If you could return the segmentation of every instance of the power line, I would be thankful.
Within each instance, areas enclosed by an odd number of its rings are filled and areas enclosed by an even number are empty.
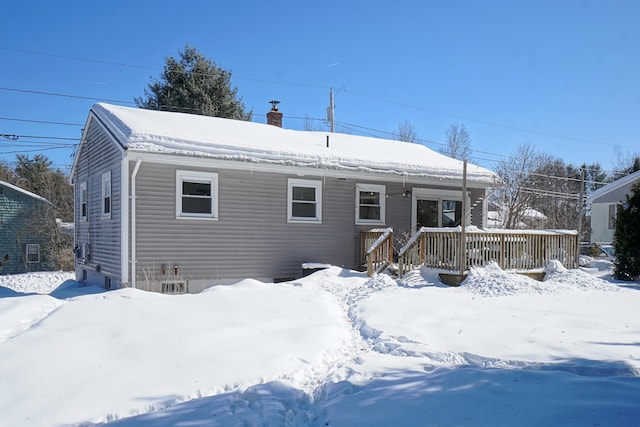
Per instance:
[[[429,108],[418,106],[361,93],[349,91],[345,88],[344,92],[349,94],[403,107],[476,123],[537,135],[607,146],[611,147],[622,146],[621,144],[614,144],[582,138],[574,137],[502,124],[486,120],[482,120]],[[53,54],[49,53],[4,47],[0,47],[0,50],[65,59],[70,60],[134,68],[152,70],[160,70],[159,68],[144,65],[132,64],[91,58]],[[264,79],[241,77],[234,77],[234,79],[261,83],[276,84],[292,86],[330,89],[330,86],[309,83],[297,82],[289,82]],[[130,104],[134,103],[127,101],[121,101],[84,97],[77,97],[83,99],[102,100],[106,102],[113,102]],[[212,76],[212,73],[205,73],[193,72],[194,75]]]
[[[18,49],[2,47],[0,47],[0,50],[29,54],[34,55],[44,56],[77,61],[97,63],[101,64],[121,66],[131,68],[147,69],[151,70],[155,70],[158,68],[153,67],[131,64],[122,63],[103,60],[70,56],[53,54],[49,53]]]
[[[69,98],[90,100],[97,101],[126,104],[135,105],[135,102],[110,99],[106,98],[102,98],[82,96],[77,95],[63,94],[50,92],[30,90],[20,89],[14,88],[0,87],[0,90],[11,91],[15,92],[35,94],[42,95],[53,96]]]
[[[40,120],[26,119],[16,118],[0,117],[0,120],[10,121],[14,121],[32,123],[50,124],[59,125],[74,126],[81,127],[85,125],[81,124],[62,122],[48,121]]]
[[[613,144],[581,138],[566,136],[547,132],[543,132],[529,129],[501,124],[489,121],[472,118],[455,114],[448,113],[424,107],[408,104],[401,102],[355,92],[347,92],[345,89],[345,92],[353,95],[375,100],[379,102],[387,103],[430,113],[454,118],[486,125],[538,135],[575,141],[580,142],[584,142],[601,145],[610,146],[615,146],[621,144]]]

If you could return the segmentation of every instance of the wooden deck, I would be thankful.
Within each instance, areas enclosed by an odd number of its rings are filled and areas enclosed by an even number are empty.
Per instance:
[[[491,262],[496,262],[502,269],[522,271],[541,269],[551,260],[559,260],[566,268],[576,268],[578,264],[578,232],[571,230],[468,230],[463,233],[459,228],[431,228],[423,227],[411,237],[409,241],[397,254],[398,273],[400,277],[407,272],[421,266],[455,272],[462,274],[470,268],[484,266]],[[379,229],[362,233],[361,239],[362,249],[361,253],[366,254],[367,264],[373,266],[367,270],[370,275],[383,269],[393,261],[392,244],[392,229]]]

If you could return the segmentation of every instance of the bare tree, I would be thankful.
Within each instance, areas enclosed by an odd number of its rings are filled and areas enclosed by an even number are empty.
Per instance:
[[[440,150],[441,153],[453,158],[461,160],[469,159],[471,151],[471,138],[469,133],[463,124],[452,123],[446,131],[446,144],[444,148]]]
[[[395,139],[406,142],[410,142],[414,143],[417,142],[417,135],[414,126],[407,120],[405,120],[398,125],[398,130],[394,134]]]
[[[617,157],[613,165],[613,180],[616,180],[635,172],[640,170],[640,154],[636,152],[632,154],[628,152],[626,154],[618,153]]]
[[[501,228],[514,229],[519,228],[525,217],[525,213],[533,201],[534,194],[529,190],[534,172],[542,167],[549,159],[548,155],[536,152],[532,144],[519,145],[513,153],[499,162],[495,171],[501,179],[501,185],[495,189],[494,199],[500,213],[500,223]]]

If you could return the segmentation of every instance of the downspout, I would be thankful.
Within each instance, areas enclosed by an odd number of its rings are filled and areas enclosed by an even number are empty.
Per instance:
[[[136,289],[136,264],[137,260],[136,245],[136,179],[139,168],[141,164],[141,159],[138,159],[131,174],[131,287]]]

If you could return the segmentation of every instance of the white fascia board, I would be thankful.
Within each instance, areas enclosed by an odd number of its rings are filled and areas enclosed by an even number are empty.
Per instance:
[[[462,176],[458,179],[440,179],[429,177],[425,177],[404,173],[386,173],[382,172],[335,169],[325,169],[321,168],[264,163],[246,162],[218,159],[207,157],[196,157],[168,154],[164,154],[129,150],[126,154],[127,159],[135,160],[140,159],[145,162],[174,165],[181,167],[195,167],[213,169],[219,169],[277,173],[292,175],[303,177],[323,177],[346,178],[361,180],[422,184],[445,186],[459,188],[462,184]],[[469,188],[491,188],[491,183],[485,182],[472,182],[468,184]]]

